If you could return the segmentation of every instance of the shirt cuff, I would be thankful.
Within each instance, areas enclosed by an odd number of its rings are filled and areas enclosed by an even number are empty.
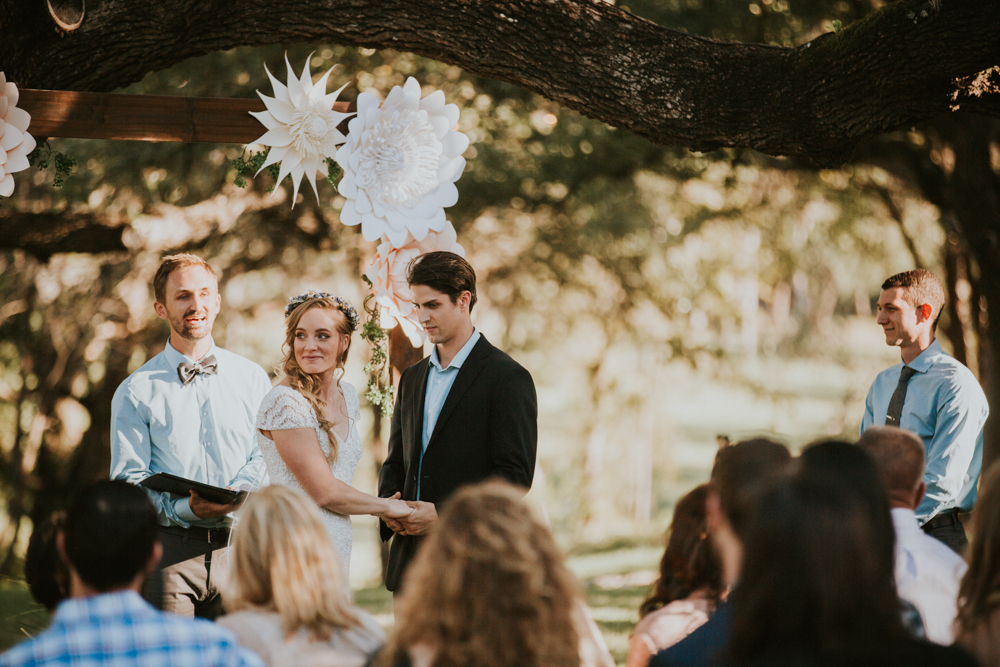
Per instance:
[[[178,518],[189,523],[199,521],[199,518],[190,508],[189,498],[184,497],[176,500],[174,504],[174,510]]]

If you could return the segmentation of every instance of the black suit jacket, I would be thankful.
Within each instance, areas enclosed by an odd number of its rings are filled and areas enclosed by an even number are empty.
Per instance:
[[[426,386],[430,363],[429,356],[405,370],[400,379],[392,420],[387,457],[379,475],[379,495],[387,498],[401,491],[403,500],[416,500],[418,468],[420,476],[420,500],[438,504],[445,501],[458,487],[498,476],[527,489],[532,484],[537,448],[537,403],[533,381],[527,370],[481,337],[461,367],[444,403],[420,465]],[[391,544],[385,584],[390,591],[396,590],[421,538],[412,536],[395,536]],[[390,528],[379,522],[383,542],[394,536]]]

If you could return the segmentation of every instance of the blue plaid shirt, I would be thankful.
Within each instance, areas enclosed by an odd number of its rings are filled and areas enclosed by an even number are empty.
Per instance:
[[[209,621],[179,617],[156,610],[133,591],[125,590],[84,598],[70,598],[60,604],[49,627],[35,637],[20,644],[0,656],[0,667],[65,665],[81,667],[210,667],[265,667],[256,653],[240,647],[232,633]]]

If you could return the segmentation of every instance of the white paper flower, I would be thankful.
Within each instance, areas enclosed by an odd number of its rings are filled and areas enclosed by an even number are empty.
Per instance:
[[[26,156],[36,148],[36,141],[27,131],[30,121],[30,115],[24,110],[16,106],[19,99],[19,92],[15,84],[6,81],[4,73],[0,71],[0,149],[0,196],[8,197],[12,195],[15,186],[12,174],[26,169],[30,166]]]
[[[425,253],[436,251],[449,251],[464,256],[464,248],[456,242],[457,234],[451,222],[447,221],[440,232],[430,232],[421,240],[415,240],[412,235],[408,235],[407,242],[398,248],[385,241],[378,246],[375,260],[366,274],[371,283],[376,303],[380,306],[380,327],[391,329],[398,323],[414,347],[422,346],[425,336],[412,305],[412,297],[406,278],[406,268],[413,259]]]
[[[447,223],[443,208],[455,205],[458,199],[458,191],[454,184],[464,171],[466,162],[461,156],[470,143],[468,137],[453,129],[458,121],[459,109],[455,104],[446,104],[443,92],[437,91],[422,99],[420,84],[411,76],[403,87],[395,86],[381,105],[373,94],[361,93],[357,101],[358,115],[350,121],[347,142],[338,150],[336,160],[345,173],[337,188],[347,200],[341,213],[341,221],[347,225],[361,224],[363,237],[371,242],[384,236],[394,248],[406,245],[409,236],[420,242],[430,231],[441,232]]]
[[[300,77],[296,77],[285,54],[288,73],[288,85],[281,84],[264,66],[273,87],[275,96],[269,97],[257,91],[267,110],[260,112],[249,112],[267,128],[267,132],[254,142],[272,147],[261,169],[281,161],[278,184],[287,176],[291,176],[294,188],[292,201],[294,205],[303,175],[309,180],[317,197],[316,174],[326,172],[325,158],[334,158],[337,146],[345,141],[345,137],[336,127],[352,114],[333,111],[333,105],[346,84],[333,93],[326,94],[327,80],[334,68],[329,70],[313,85],[309,66],[310,54]]]

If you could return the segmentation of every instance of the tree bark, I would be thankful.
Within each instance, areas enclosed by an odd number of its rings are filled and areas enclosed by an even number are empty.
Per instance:
[[[109,92],[190,57],[243,45],[315,42],[404,50],[460,66],[477,75],[511,82],[582,113],[660,143],[705,151],[723,147],[750,147],[772,155],[799,155],[819,165],[837,165],[848,159],[859,140],[962,109],[1000,116],[1000,40],[996,39],[1000,5],[994,0],[944,0],[936,10],[925,0],[899,0],[856,23],[795,48],[715,41],[664,28],[599,0],[322,0],[306,3],[295,0],[184,0],[167,4],[135,0],[105,0],[90,9],[81,28],[61,35],[39,3],[0,0],[0,59],[9,78],[26,87]]]

